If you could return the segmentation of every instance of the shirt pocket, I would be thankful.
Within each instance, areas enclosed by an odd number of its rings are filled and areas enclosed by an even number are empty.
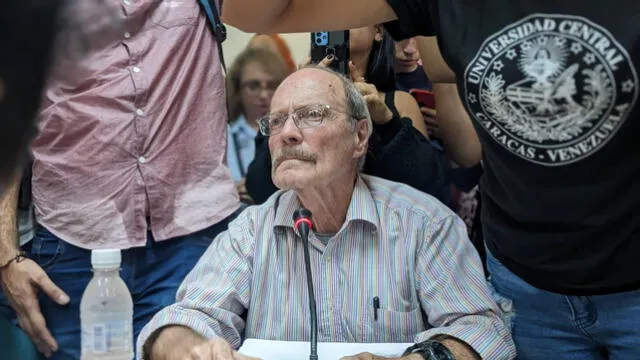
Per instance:
[[[374,343],[385,342],[402,342],[413,343],[417,334],[425,330],[421,308],[419,307],[409,311],[399,311],[384,309],[377,309],[377,318],[376,320],[372,307],[368,313],[360,319],[361,322],[357,328],[355,336],[357,341]]]
[[[151,20],[154,24],[166,29],[167,29],[179,26],[195,24],[199,15],[200,9],[197,1],[191,0],[160,0],[153,12],[151,18]]]

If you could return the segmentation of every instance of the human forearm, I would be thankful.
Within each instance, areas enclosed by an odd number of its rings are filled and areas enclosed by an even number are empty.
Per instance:
[[[291,0],[272,0],[268,1],[262,0],[225,0],[222,9],[222,21],[238,28],[244,31],[255,32],[264,32],[258,30],[272,26],[272,22],[279,18],[288,6]],[[246,11],[246,9],[251,9],[254,11]]]
[[[450,337],[446,337],[440,340],[441,343],[450,350],[456,360],[481,360],[481,357],[467,344],[461,341]]]
[[[425,37],[424,35],[416,37],[419,52],[421,58],[424,63],[424,70],[430,80],[435,83],[449,83],[454,84],[456,80],[456,76],[455,74],[445,61],[442,55],[437,42],[437,38],[434,36]]]
[[[206,339],[191,329],[183,326],[169,326],[158,330],[157,335],[150,338],[144,346],[145,359],[152,360],[181,360],[185,359],[191,350],[202,343],[206,342]]]
[[[470,167],[475,165],[480,162],[482,155],[480,142],[471,120],[460,99],[455,84],[434,84],[434,89],[439,129],[439,134],[452,160],[457,164],[463,167]]]
[[[346,2],[339,0],[225,0],[221,17],[224,22],[248,32],[274,33],[343,30],[381,23],[395,19],[395,14],[385,0],[353,0]]]
[[[20,182],[21,176],[15,176],[12,182],[7,190],[0,199],[0,266],[5,264],[19,253],[17,238],[17,207]]]

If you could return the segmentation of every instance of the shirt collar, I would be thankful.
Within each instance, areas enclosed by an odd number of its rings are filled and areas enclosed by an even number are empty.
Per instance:
[[[358,176],[354,189],[343,227],[353,221],[362,221],[367,222],[375,226],[376,230],[379,228],[379,222],[377,209],[373,197],[369,188],[361,176]],[[293,228],[293,214],[296,209],[301,206],[296,194],[293,190],[282,193],[276,205],[276,210],[274,223],[274,227],[284,227]]]
[[[257,131],[252,128],[247,122],[245,116],[241,114],[237,119],[237,120],[232,123],[229,128],[230,133],[245,133],[250,135],[254,137],[257,135]]]

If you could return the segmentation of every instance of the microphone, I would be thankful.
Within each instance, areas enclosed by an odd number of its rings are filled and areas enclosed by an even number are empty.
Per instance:
[[[316,307],[310,261],[308,237],[309,231],[312,226],[311,213],[308,209],[301,207],[296,210],[293,215],[294,226],[300,234],[303,241],[304,249],[304,256],[308,289],[309,304],[311,328],[310,343],[310,360],[318,360],[317,349],[317,316]]]

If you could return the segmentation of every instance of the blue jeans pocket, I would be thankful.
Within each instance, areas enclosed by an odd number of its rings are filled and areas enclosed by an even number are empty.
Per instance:
[[[30,257],[46,271],[54,267],[63,255],[65,250],[65,243],[47,230],[45,228],[39,227],[36,232],[32,244]]]

